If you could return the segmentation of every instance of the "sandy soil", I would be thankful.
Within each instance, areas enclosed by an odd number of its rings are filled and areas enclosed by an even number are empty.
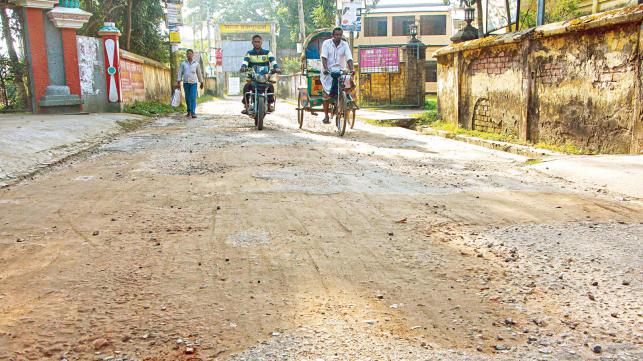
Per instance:
[[[200,119],[166,118],[114,141],[91,153],[0,191],[0,360],[560,360],[638,360],[643,358],[641,307],[643,216],[641,202],[599,189],[590,189],[547,176],[525,166],[523,158],[449,140],[418,135],[407,130],[360,125],[341,139],[311,116],[302,131],[295,129],[292,106],[282,103],[261,133],[253,129],[251,120],[238,114],[240,103],[234,99],[204,104]]]

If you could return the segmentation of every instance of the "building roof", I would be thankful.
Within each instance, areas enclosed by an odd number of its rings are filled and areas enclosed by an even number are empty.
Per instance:
[[[372,8],[369,12],[371,14],[386,13],[431,12],[444,12],[448,11],[450,7],[449,5],[445,5],[443,0],[380,0],[377,5]]]

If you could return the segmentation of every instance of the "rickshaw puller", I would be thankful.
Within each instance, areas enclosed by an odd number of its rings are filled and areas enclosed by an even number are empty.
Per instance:
[[[323,88],[323,106],[325,115],[323,123],[330,124],[329,113],[329,106],[330,98],[337,93],[337,84],[333,84],[334,80],[330,74],[330,69],[347,69],[354,72],[352,51],[348,43],[343,40],[343,31],[341,27],[337,27],[333,29],[332,38],[324,41],[322,45],[322,61],[323,71],[320,78]],[[352,88],[352,82],[349,76],[348,80],[351,86],[347,87],[346,91]]]

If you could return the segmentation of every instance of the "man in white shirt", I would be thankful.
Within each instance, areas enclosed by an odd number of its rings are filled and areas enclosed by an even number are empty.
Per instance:
[[[323,123],[327,124],[330,123],[329,116],[329,102],[331,97],[334,97],[338,89],[333,87],[339,85],[333,84],[333,80],[330,74],[330,70],[342,70],[347,69],[353,72],[353,60],[352,51],[348,43],[343,40],[343,31],[341,27],[333,28],[332,38],[324,41],[322,45],[322,73],[320,78],[323,88],[323,104],[325,116]]]
[[[194,53],[192,49],[188,49],[186,53],[187,60],[183,61],[179,67],[176,88],[180,90],[181,81],[183,84],[187,109],[187,117],[196,118],[197,86],[200,82],[200,88],[204,89],[204,84],[202,71],[199,62],[194,60]]]

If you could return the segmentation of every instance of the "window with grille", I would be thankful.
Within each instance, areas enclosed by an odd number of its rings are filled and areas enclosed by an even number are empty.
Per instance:
[[[421,16],[420,33],[422,35],[447,35],[446,26],[446,15],[424,15],[426,16]]]
[[[410,35],[410,28],[415,22],[415,16],[397,16],[393,18],[393,36],[403,36]]]
[[[365,37],[384,37],[388,35],[388,21],[387,17],[367,17],[365,24]]]

